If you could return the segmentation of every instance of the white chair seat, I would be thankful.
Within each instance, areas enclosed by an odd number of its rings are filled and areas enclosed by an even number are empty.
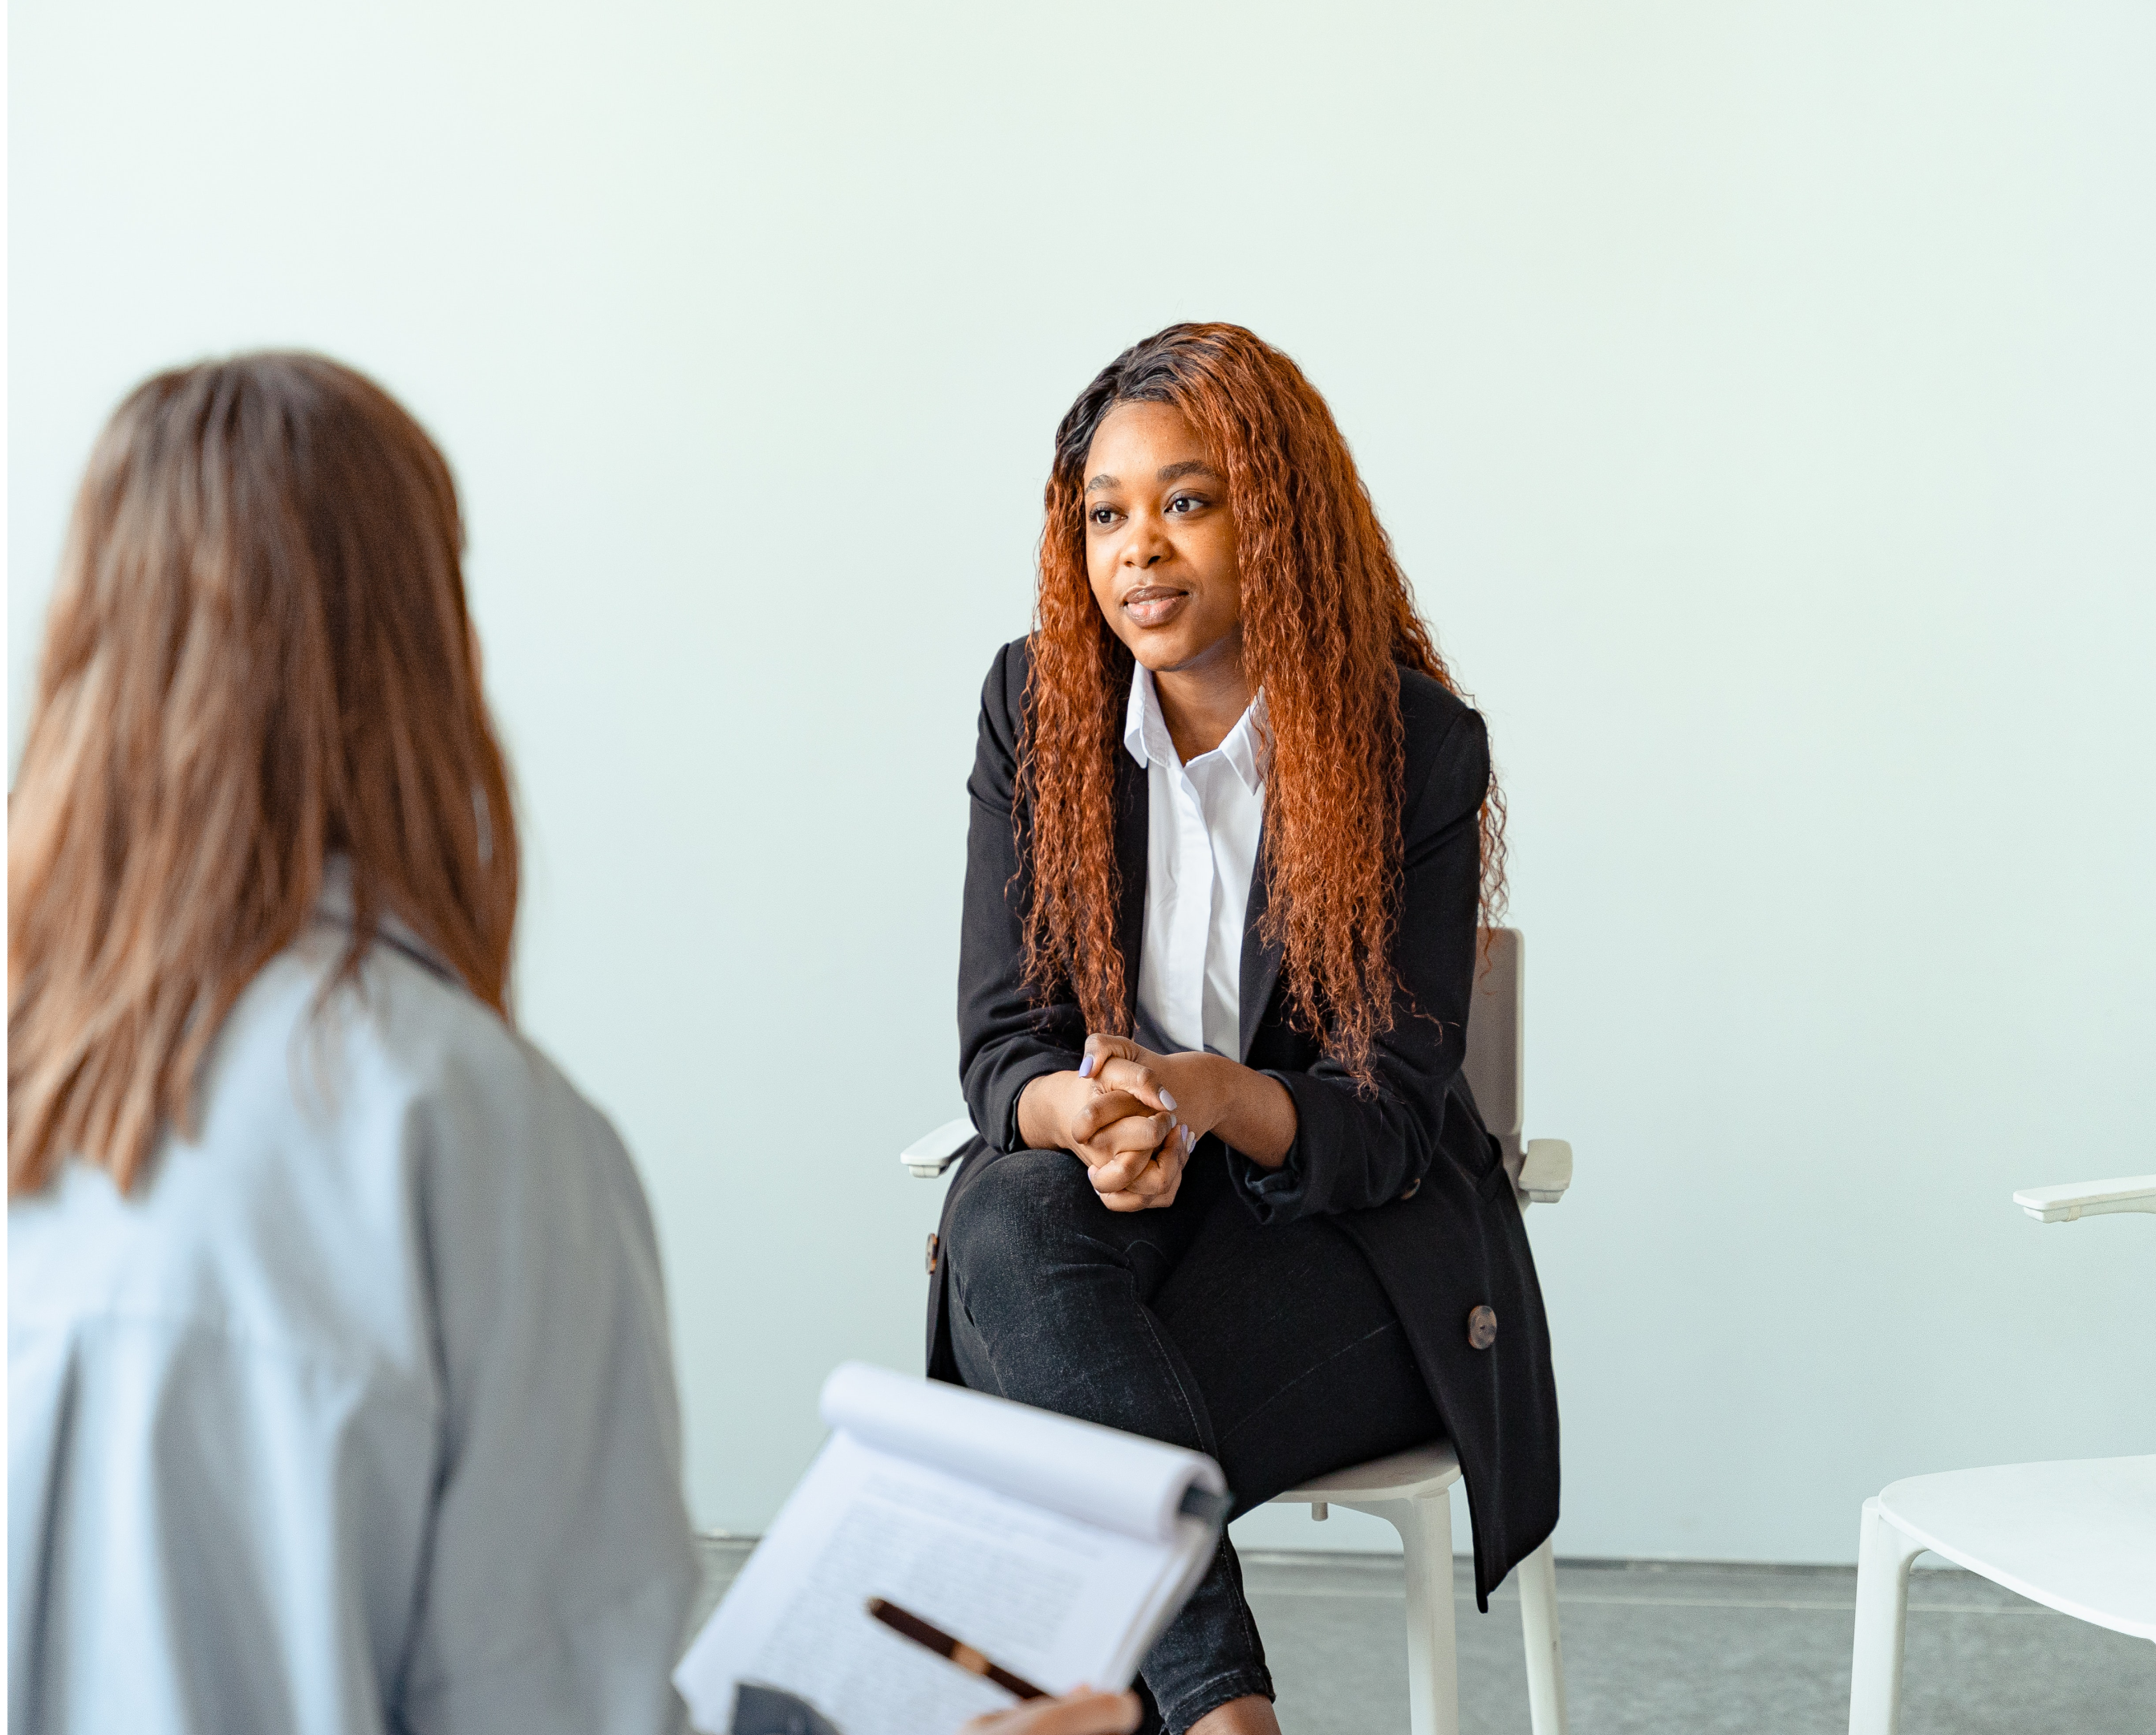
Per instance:
[[[2037,1603],[2091,1624],[2156,1641],[2156,1455],[1996,1466],[1917,1476],[1892,1483],[1878,1497],[1884,1517],[1927,1549]]]
[[[1915,1558],[1927,1550],[2056,1612],[2131,1636],[2156,1641],[2156,1456],[2128,1456],[1984,1467],[1903,1479],[1863,1502],[1848,1724],[1851,1735],[1897,1735],[1905,1655],[1908,1578]],[[2048,1223],[2118,1211],[2156,1211],[2156,1175],[2025,1189],[2014,1199],[2030,1215]]]
[[[1360,1501],[1388,1502],[1407,1501],[1444,1492],[1462,1476],[1451,1443],[1440,1441],[1335,1472],[1275,1496],[1276,1503],[1337,1504],[1353,1508]]]

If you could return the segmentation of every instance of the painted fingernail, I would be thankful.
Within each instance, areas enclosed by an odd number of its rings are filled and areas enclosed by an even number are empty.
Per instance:
[[[1162,1090],[1159,1093],[1160,1101],[1165,1108],[1172,1111],[1177,1108],[1178,1105],[1173,1095],[1165,1090]]]
[[[1193,1129],[1186,1127],[1183,1131],[1186,1152],[1194,1152],[1197,1137]]]
[[[1096,1065],[1095,1057],[1090,1054],[1084,1056],[1079,1069],[1079,1076],[1082,1079],[1090,1078]]]

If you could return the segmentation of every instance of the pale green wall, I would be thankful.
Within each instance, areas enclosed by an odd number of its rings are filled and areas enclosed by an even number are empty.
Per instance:
[[[1566,1553],[1845,1560],[1861,1496],[1901,1474],[1977,1461],[2148,1449],[2156,1414],[2143,1315],[2156,1247],[2140,1219],[2040,1229],[2008,1204],[2014,1186],[2154,1168],[2156,536],[2156,14],[2140,3],[1195,5],[469,6],[128,5],[36,0],[12,8],[9,660],[16,728],[67,495],[98,419],[146,370],[238,346],[314,345],[374,371],[449,449],[466,490],[489,676],[519,770],[532,862],[521,998],[526,1023],[623,1125],[660,1213],[702,1519],[741,1530],[762,1523],[814,1445],[814,1387],[841,1356],[916,1365],[921,1242],[934,1204],[890,1154],[954,1102],[952,983],[974,701],[992,648],[1024,627],[1040,488],[1055,417],[1118,346],[1175,317],[1239,319],[1291,350],[1332,399],[1445,645],[1488,712],[1512,800],[1514,916],[1531,932],[1531,1128],[1576,1142],[1575,1196],[1536,1218],[1566,1409]]]

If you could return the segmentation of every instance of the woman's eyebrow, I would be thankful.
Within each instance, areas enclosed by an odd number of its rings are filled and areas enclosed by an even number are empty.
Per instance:
[[[1102,473],[1096,475],[1089,481],[1084,491],[1088,495],[1101,491],[1110,490],[1120,486],[1119,478],[1106,473]]]
[[[1202,475],[1219,480],[1219,473],[1205,460],[1190,459],[1164,466],[1157,474],[1157,480],[1164,483],[1192,475]]]

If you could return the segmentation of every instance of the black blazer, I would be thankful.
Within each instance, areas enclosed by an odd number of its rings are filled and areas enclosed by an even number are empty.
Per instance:
[[[1294,1096],[1300,1124],[1295,1144],[1280,1170],[1268,1172],[1209,1138],[1192,1159],[1228,1162],[1242,1199],[1264,1223],[1329,1213],[1366,1255],[1393,1301],[1461,1466],[1473,1522],[1478,1603],[1554,1529],[1559,1501],[1558,1416],[1544,1312],[1532,1260],[1511,1184],[1461,1073],[1473,973],[1480,875],[1479,812],[1490,778],[1486,734],[1480,715],[1428,677],[1402,669],[1404,885],[1394,960],[1399,988],[1393,1027],[1373,1050],[1378,1089],[1368,1096],[1287,1018],[1278,950],[1258,938],[1266,891],[1262,842],[1249,903],[1241,969],[1241,1020],[1248,1065],[1277,1078]],[[945,1219],[973,1178],[1019,1143],[1016,1102],[1033,1077],[1077,1066],[1088,1030],[1075,1002],[1036,1004],[1024,984],[1019,902],[1027,893],[1013,831],[1015,755],[1029,665],[1023,639],[1000,650],[984,685],[972,798],[958,993],[962,1080],[978,1137],[946,1196]],[[1148,805],[1146,773],[1118,750],[1115,826],[1122,892],[1119,927],[1129,994],[1135,998],[1147,879]],[[943,1310],[946,1273],[941,1260],[929,1285],[929,1373],[957,1382]],[[1484,1305],[1497,1316],[1495,1344],[1478,1352],[1468,1340],[1469,1314]]]

